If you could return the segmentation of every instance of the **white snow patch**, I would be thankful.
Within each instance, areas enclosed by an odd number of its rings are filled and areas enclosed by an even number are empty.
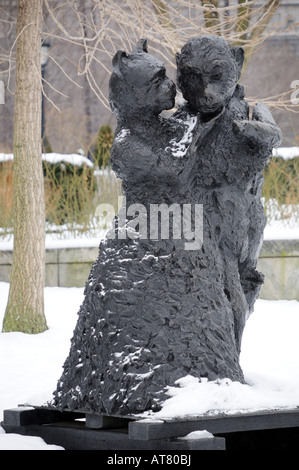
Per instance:
[[[273,156],[277,157],[281,157],[285,159],[290,159],[299,156],[299,147],[294,146],[292,147],[280,147],[273,149]]]
[[[64,450],[64,448],[56,445],[47,445],[43,439],[39,437],[25,436],[12,433],[7,434],[3,432],[3,435],[0,431],[0,450],[56,450]],[[1,427],[0,430],[4,431]]]
[[[184,121],[181,120],[177,118],[177,122],[178,121],[184,124],[187,124],[187,127],[183,136],[181,140],[177,142],[174,138],[170,142],[170,146],[165,149],[166,151],[170,149],[173,156],[179,158],[183,157],[186,155],[188,148],[192,141],[193,131],[195,126],[197,122],[197,117],[195,116],[190,116],[188,120]]]
[[[284,220],[269,220],[265,228],[264,233],[264,240],[299,240],[299,221],[292,225],[287,224]]]
[[[116,135],[114,140],[119,143],[120,142],[122,142],[125,138],[126,136],[130,135],[130,130],[128,129],[123,129]]]
[[[138,420],[139,423],[143,423],[160,424],[165,422],[162,420],[147,418],[142,419]]]
[[[213,434],[209,432],[206,430],[197,430],[199,431],[194,431],[183,437],[182,437],[178,439],[185,440],[190,440],[207,439],[214,438]]]
[[[99,237],[90,237],[86,236],[76,237],[72,237],[71,234],[66,234],[66,238],[61,238],[61,235],[53,233],[46,234],[46,238],[45,245],[46,249],[53,249],[76,248],[92,248],[99,247],[100,243],[105,237],[106,231],[102,230],[104,231],[99,231]],[[14,239],[13,235],[8,236],[0,236],[0,251],[12,251]]]

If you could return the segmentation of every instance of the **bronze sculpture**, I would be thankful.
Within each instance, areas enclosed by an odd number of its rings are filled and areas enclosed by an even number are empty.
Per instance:
[[[233,49],[219,36],[200,36],[189,41],[177,56],[178,84],[186,101],[184,105],[169,118],[162,118],[159,113],[174,106],[175,86],[166,75],[164,65],[149,54],[145,40],[141,40],[130,55],[121,50],[115,55],[110,83],[110,103],[118,121],[115,138],[111,151],[112,168],[122,180],[125,202],[123,207],[124,223],[117,216],[112,232],[100,245],[99,256],[94,264],[85,288],[85,298],[80,310],[69,353],[51,405],[59,409],[124,415],[159,409],[166,396],[167,388],[184,376],[206,377],[211,380],[225,377],[242,382],[244,378],[239,362],[242,333],[263,281],[263,276],[255,270],[265,222],[260,199],[262,180],[261,172],[282,136],[267,108],[259,104],[254,108],[251,120],[242,87],[238,83],[243,60],[242,48]],[[151,210],[161,208],[161,217],[155,218],[154,231]],[[169,231],[167,236],[162,235],[166,215]],[[201,227],[196,216],[197,208],[202,208]],[[189,215],[190,230],[184,231],[186,215]]]

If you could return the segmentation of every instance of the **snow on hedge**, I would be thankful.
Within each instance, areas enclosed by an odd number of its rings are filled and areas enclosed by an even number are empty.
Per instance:
[[[66,154],[52,153],[42,154],[43,161],[48,161],[46,162],[54,164],[61,163],[69,163],[75,166],[81,166],[85,164],[90,167],[94,166],[90,160],[84,156],[77,154]],[[0,153],[0,162],[13,161],[13,154]]]
[[[94,166],[92,162],[86,157],[80,154],[66,154],[52,153],[43,154],[43,160],[53,164],[60,163],[69,163],[76,166],[81,166],[85,164],[90,167]],[[273,150],[273,156],[277,156],[281,157],[285,159],[290,159],[299,156],[299,147],[294,146],[292,147],[280,147]],[[13,160],[13,155],[11,152],[10,154],[0,153],[0,162],[10,161]]]
[[[273,156],[277,157],[281,157],[284,159],[291,159],[299,156],[299,147],[278,147],[280,148],[273,149]]]

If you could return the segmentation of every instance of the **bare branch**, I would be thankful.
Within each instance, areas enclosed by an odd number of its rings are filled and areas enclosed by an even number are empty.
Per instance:
[[[45,25],[43,38],[59,40],[74,46],[79,50],[79,57],[76,65],[79,76],[86,76],[89,85],[100,101],[106,108],[108,103],[101,86],[93,76],[95,67],[109,73],[111,69],[111,59],[119,48],[130,52],[140,37],[147,37],[152,52],[156,54],[174,71],[174,55],[189,38],[201,34],[221,34],[233,45],[242,45],[245,50],[245,70],[255,50],[267,39],[282,33],[295,31],[299,24],[271,24],[271,28],[268,27],[273,15],[283,0],[267,0],[263,3],[259,0],[232,0],[219,8],[219,0],[174,0],[170,2],[166,0],[93,0],[86,1],[78,0],[44,0],[45,12],[54,26],[51,30]],[[8,61],[8,69],[13,70],[13,50],[16,39],[9,53],[0,52],[0,62]],[[76,80],[66,73],[62,64],[52,53],[51,59],[68,79],[77,86]],[[11,22],[13,18],[5,17],[0,21]]]

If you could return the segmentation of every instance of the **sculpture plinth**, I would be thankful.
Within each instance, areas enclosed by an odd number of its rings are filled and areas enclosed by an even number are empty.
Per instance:
[[[115,55],[110,83],[110,103],[119,123],[111,150],[111,163],[116,175],[123,180],[124,205],[105,240],[100,243],[99,256],[91,269],[68,357],[51,405],[61,410],[126,415],[160,409],[166,397],[167,388],[186,375],[213,380],[226,377],[243,383],[244,379],[239,362],[239,356],[243,329],[262,285],[263,277],[255,268],[262,241],[265,218],[260,199],[263,170],[275,146],[280,142],[281,134],[267,108],[260,104],[255,106],[251,119],[242,86],[238,84],[244,56],[242,48],[232,48],[218,36],[202,36],[190,40],[177,56],[178,84],[186,101],[184,105],[169,118],[160,117],[160,112],[174,107],[175,87],[165,74],[165,66],[147,52],[146,41],[141,40],[131,55],[121,51]],[[169,231],[165,234],[166,221]]]

